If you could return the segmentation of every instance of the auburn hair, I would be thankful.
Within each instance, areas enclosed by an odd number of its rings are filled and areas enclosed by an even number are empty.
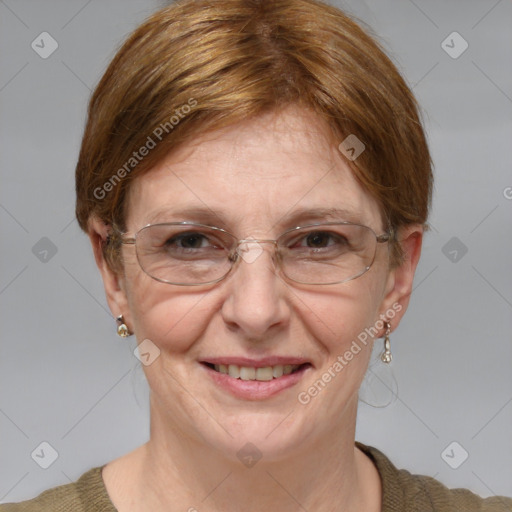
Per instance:
[[[358,181],[378,203],[384,218],[394,232],[406,224],[419,223],[426,228],[433,186],[432,163],[415,98],[395,66],[381,48],[378,42],[342,11],[317,0],[180,0],[156,12],[133,32],[116,54],[96,88],[89,103],[88,116],[76,170],[76,214],[80,227],[86,231],[91,217],[100,218],[105,224],[125,229],[126,198],[131,182],[151,169],[174,149],[206,131],[230,125],[293,104],[312,110],[325,121],[339,142],[352,134],[365,144],[365,150],[356,160],[346,160]],[[399,243],[392,243],[392,265],[399,264],[403,256]],[[108,260],[114,268],[117,256],[113,252]]]

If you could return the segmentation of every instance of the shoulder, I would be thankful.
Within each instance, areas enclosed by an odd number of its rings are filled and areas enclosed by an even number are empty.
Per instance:
[[[93,468],[85,473],[75,482],[63,485],[46,490],[33,499],[17,503],[10,503],[0,504],[0,512],[66,512],[70,511],[77,512],[117,512],[110,500],[102,479],[101,473],[103,466]]]
[[[404,469],[398,470],[385,455],[376,448],[356,442],[356,446],[360,449],[373,461],[377,468],[382,482],[382,512],[491,512],[512,512],[512,498],[500,496],[483,498],[466,489],[450,489],[435,479],[427,476],[412,474]]]

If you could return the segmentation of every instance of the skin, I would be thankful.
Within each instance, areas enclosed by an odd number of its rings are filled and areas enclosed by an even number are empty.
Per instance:
[[[89,233],[113,316],[122,315],[139,343],[148,338],[161,350],[159,358],[144,369],[151,391],[150,411],[151,429],[149,442],[103,468],[103,480],[117,510],[153,510],[245,511],[278,510],[285,512],[304,510],[381,511],[381,481],[372,461],[354,446],[358,393],[371,353],[371,342],[306,406],[299,403],[296,396],[320,378],[366,327],[371,326],[395,304],[403,306],[390,321],[394,331],[406,310],[421,249],[422,226],[410,225],[398,232],[406,255],[403,265],[390,270],[388,244],[379,244],[372,269],[356,279],[339,285],[309,286],[288,282],[274,269],[271,244],[262,244],[263,251],[251,264],[242,260],[227,278],[213,286],[183,287],[160,283],[147,276],[138,265],[133,246],[123,246],[125,275],[114,275],[102,257],[100,242],[105,239],[109,228],[96,218],[91,220]],[[176,213],[183,207],[209,208],[209,223],[224,228],[241,238],[276,238],[287,229],[307,222],[306,218],[289,220],[294,211],[328,206],[349,209],[360,223],[370,226],[378,235],[386,231],[376,202],[355,179],[322,122],[307,110],[292,107],[194,138],[132,184],[128,200],[128,236],[154,220],[155,210],[167,211],[158,221],[207,220]],[[298,384],[264,400],[239,400],[215,385],[198,361],[219,355],[257,357],[278,355],[306,357],[313,365]],[[254,444],[263,456],[252,469],[242,465],[236,454],[248,441]]]

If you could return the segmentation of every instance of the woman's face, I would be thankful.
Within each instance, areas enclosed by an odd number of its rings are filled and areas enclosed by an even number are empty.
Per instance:
[[[251,258],[242,259],[225,279],[211,286],[175,286],[155,281],[140,269],[133,244],[123,246],[125,274],[119,281],[119,289],[107,283],[107,294],[114,315],[122,314],[140,343],[149,339],[151,364],[143,367],[151,389],[152,429],[168,429],[179,436],[234,456],[249,441],[269,458],[283,456],[289,451],[354,431],[358,390],[371,353],[371,336],[363,343],[365,328],[376,327],[383,336],[381,315],[392,310],[391,324],[394,330],[406,307],[414,268],[389,270],[388,243],[378,244],[375,261],[370,270],[358,278],[342,284],[315,286],[292,283],[277,272],[272,259],[273,245],[264,243]],[[378,206],[355,179],[319,120],[307,111],[290,108],[278,115],[272,114],[196,138],[132,184],[128,200],[127,228],[130,236],[148,223],[190,221],[218,226],[241,238],[274,239],[289,228],[323,221],[353,221],[371,227],[377,235],[385,232]],[[237,361],[247,368],[306,363],[297,373],[263,382],[246,381],[218,373],[204,363],[233,364]],[[318,217],[326,209],[345,211]]]

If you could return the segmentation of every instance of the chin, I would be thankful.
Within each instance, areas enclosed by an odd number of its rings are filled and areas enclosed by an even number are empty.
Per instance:
[[[299,418],[300,410],[288,414],[282,407],[271,412],[254,411],[238,411],[234,416],[215,416],[221,427],[215,422],[216,428],[206,430],[201,433],[204,442],[220,452],[225,456],[232,456],[233,460],[244,463],[245,457],[268,462],[278,461],[297,453],[297,447],[302,446],[311,433],[312,423],[304,417]],[[290,406],[289,411],[294,410]]]

